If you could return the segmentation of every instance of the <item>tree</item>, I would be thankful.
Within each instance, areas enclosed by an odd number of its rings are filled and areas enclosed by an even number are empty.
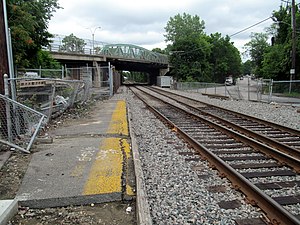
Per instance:
[[[182,39],[173,44],[171,52],[170,61],[173,67],[171,74],[177,79],[183,81],[187,80],[192,81],[197,81],[208,82],[210,81],[209,65],[207,62],[210,54],[211,49],[209,44],[207,41],[205,35],[201,38],[195,39],[190,38]],[[184,48],[184,51],[180,50]]]
[[[270,35],[272,35],[272,43],[271,47],[267,48],[264,55],[262,74],[264,78],[270,78],[278,80],[285,80],[290,79],[290,70],[292,66],[292,32],[290,6],[285,7],[281,6],[279,10],[273,12],[272,18],[274,22],[267,30]],[[297,44],[296,49],[296,61],[299,62],[300,58],[299,56],[300,42],[299,36],[297,34],[296,41]],[[296,62],[296,76],[299,74],[300,68],[300,64]],[[296,21],[300,21],[300,13],[296,9]],[[298,28],[299,26],[299,22],[297,22]]]
[[[69,52],[84,53],[84,47],[86,44],[84,40],[77,37],[76,37],[73,33],[68,36],[64,37],[62,41],[63,45],[61,47],[61,51]]]
[[[153,51],[151,52],[154,52],[162,54],[166,54],[166,50],[162,50],[161,48],[155,48],[151,50]]]
[[[242,72],[244,75],[248,75],[252,74],[253,66],[253,64],[251,60],[247,60],[247,61],[243,63],[242,68]]]
[[[262,67],[262,74],[263,78],[270,79],[274,79],[279,80],[288,78],[289,74],[288,75],[289,70],[287,67],[289,59],[287,56],[286,52],[288,52],[285,48],[285,46],[283,45],[276,44],[275,46],[269,47],[267,51],[265,52]]]
[[[212,76],[214,82],[224,83],[226,77],[230,75],[234,77],[234,78],[238,77],[241,73],[241,61],[240,54],[237,48],[233,44],[228,36],[222,37],[220,33],[216,33],[210,35],[209,41],[212,47],[210,58],[210,63],[212,66],[213,75]]]
[[[264,54],[269,46],[268,41],[267,43],[268,37],[269,36],[265,33],[252,33],[251,36],[251,41],[246,44],[245,45],[246,50],[250,57],[255,67],[254,72],[256,75],[257,76],[261,76],[262,74],[262,67],[264,56]]]
[[[209,77],[208,78],[206,73],[207,69],[207,59],[210,53],[210,48],[209,44],[206,39],[204,32],[204,21],[200,20],[199,16],[192,16],[188,14],[184,13],[183,15],[178,14],[170,18],[165,28],[166,32],[166,41],[170,42],[167,51],[170,55],[170,62],[173,68],[171,73],[175,78],[179,80],[202,81],[207,81]]]
[[[196,39],[201,36],[200,35],[204,34],[204,32],[205,24],[203,20],[200,20],[200,17],[196,15],[194,16],[188,15],[190,14],[183,13],[183,15],[178,14],[173,17],[171,17],[167,24],[166,28],[165,26],[166,35],[164,35],[166,38],[166,42],[170,42],[173,44],[181,39],[185,39],[186,37],[190,37],[194,39]]]
[[[49,38],[53,36],[47,31],[48,27],[48,23],[52,16],[55,11],[60,8],[58,4],[58,0],[33,0],[29,1],[23,0],[7,0],[7,6],[9,27],[11,28],[12,40],[13,51],[14,55],[14,62],[17,67],[38,67],[37,62],[38,52],[42,51],[42,47],[49,45]]]

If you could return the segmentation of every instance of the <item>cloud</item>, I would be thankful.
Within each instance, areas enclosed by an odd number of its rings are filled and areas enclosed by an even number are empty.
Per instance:
[[[181,14],[185,12],[192,15],[198,15],[201,19],[205,21],[205,30],[207,34],[219,32],[224,36],[233,34],[270,16],[274,10],[278,10],[281,3],[273,0],[217,0],[213,1],[209,0],[148,0],[112,0],[108,1],[100,0],[89,0],[81,1],[59,0],[60,5],[64,8],[54,14],[54,18],[50,21],[49,30],[51,33],[68,35],[72,33],[81,38],[87,38],[91,39],[93,31],[96,27],[100,26],[102,28],[95,31],[95,39],[101,41],[111,43],[126,43],[139,45],[143,47],[159,47],[164,48],[166,45],[164,35],[165,31],[164,29],[169,19],[179,13]],[[231,38],[238,48],[249,41],[249,35],[253,32],[262,32],[264,28],[272,22],[268,21]]]

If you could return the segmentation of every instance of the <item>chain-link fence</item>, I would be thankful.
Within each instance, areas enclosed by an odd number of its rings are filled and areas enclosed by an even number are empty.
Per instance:
[[[21,78],[19,77],[30,78],[46,78],[59,79],[63,79],[65,75],[65,70],[63,66],[61,69],[44,69],[40,67],[39,69],[27,69],[23,68],[23,69],[18,68],[16,72],[16,77]]]
[[[28,153],[40,128],[46,123],[46,119],[45,115],[8,98],[6,96],[0,95],[0,142],[4,144],[20,150],[24,152]]]
[[[81,102],[85,102],[89,97],[89,91],[90,87],[84,81],[72,80],[51,79],[45,78],[16,78],[14,79],[8,79],[7,83],[10,90],[10,95],[12,99],[25,105],[28,107],[46,115],[47,115],[48,120],[59,115],[65,111],[68,107],[72,107],[76,103]]]
[[[259,94],[259,100],[264,101],[270,103],[270,102],[293,103],[300,104],[300,81],[298,80],[282,81],[276,81],[269,79],[263,79],[257,81],[257,90]]]
[[[223,84],[212,83],[196,82],[177,82],[172,85],[172,89],[173,88],[177,90],[181,90],[184,91],[200,93],[204,95],[216,95],[228,97],[229,93],[225,85]]]
[[[275,81],[268,79],[259,79],[255,80],[249,77],[237,79],[236,85],[217,84],[213,83],[189,82],[180,82],[174,83],[172,88],[179,90],[187,91],[192,92],[197,92],[202,94],[213,95],[217,95],[231,98],[237,100],[243,100],[260,101],[269,103],[274,102],[281,103],[296,104],[300,104],[300,81],[296,80],[290,81]]]
[[[4,82],[5,86],[5,96],[2,104],[1,119],[0,117],[1,127],[1,132],[0,142],[4,143],[19,149],[25,152],[29,152],[29,150],[39,129],[44,123],[48,123],[51,119],[60,115],[68,108],[77,103],[81,104],[92,98],[100,98],[112,96],[117,90],[120,85],[120,75],[109,65],[105,67],[101,67],[97,64],[93,67],[67,68],[59,70],[34,69],[18,70],[16,74],[18,78],[5,78]],[[34,118],[35,114],[42,120]],[[48,76],[52,78],[44,78]]]

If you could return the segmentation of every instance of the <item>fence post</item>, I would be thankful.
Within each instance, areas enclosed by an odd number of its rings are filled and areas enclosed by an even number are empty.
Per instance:
[[[109,85],[110,89],[109,87],[110,91],[110,97],[114,96],[113,95],[113,77],[112,70],[110,62],[108,63],[109,77]]]
[[[248,101],[250,101],[250,78],[248,76]]]
[[[55,99],[56,85],[56,81],[54,81],[53,88],[52,87],[52,92],[50,100],[49,110],[47,120],[47,124],[51,119],[51,117],[53,110],[54,103]]]
[[[6,101],[6,116],[7,124],[8,140],[10,142],[12,142],[12,127],[11,118],[10,107],[9,102]],[[6,74],[4,74],[4,88],[5,96],[8,97],[9,97],[9,93],[8,80],[8,75]]]
[[[268,103],[270,103],[272,99],[272,94],[273,84],[273,80],[272,78],[270,83],[269,90],[269,94]]]
[[[78,93],[78,88],[79,90],[80,83],[75,83],[72,95],[70,99],[70,105],[68,106],[73,107],[74,104]]]
[[[62,79],[64,79],[64,66],[61,67],[62,70],[60,71],[62,71],[61,76]]]

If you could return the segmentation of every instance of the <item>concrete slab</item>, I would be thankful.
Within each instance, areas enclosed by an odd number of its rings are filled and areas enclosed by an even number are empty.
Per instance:
[[[86,118],[78,120],[79,121],[72,121],[72,123],[68,125],[61,127],[58,128],[50,132],[50,136],[55,137],[77,136],[80,135],[80,136],[85,135],[102,135],[106,134],[107,130],[108,129],[111,122],[111,118],[113,113],[116,108],[117,102],[119,101],[110,100],[109,101],[98,103],[93,110],[94,112]]]
[[[17,196],[20,205],[35,208],[56,207],[60,206],[75,205],[120,201],[124,193],[123,180],[126,168],[124,160],[127,160],[130,152],[130,148],[127,140],[128,136],[128,127],[126,115],[126,105],[124,101],[109,101],[100,106],[96,106],[93,114],[89,117],[53,131],[54,138],[52,144],[42,145],[42,150],[33,154],[29,167],[25,175]]]
[[[17,213],[18,208],[18,204],[17,200],[0,200],[0,225],[6,225],[11,218]]]

